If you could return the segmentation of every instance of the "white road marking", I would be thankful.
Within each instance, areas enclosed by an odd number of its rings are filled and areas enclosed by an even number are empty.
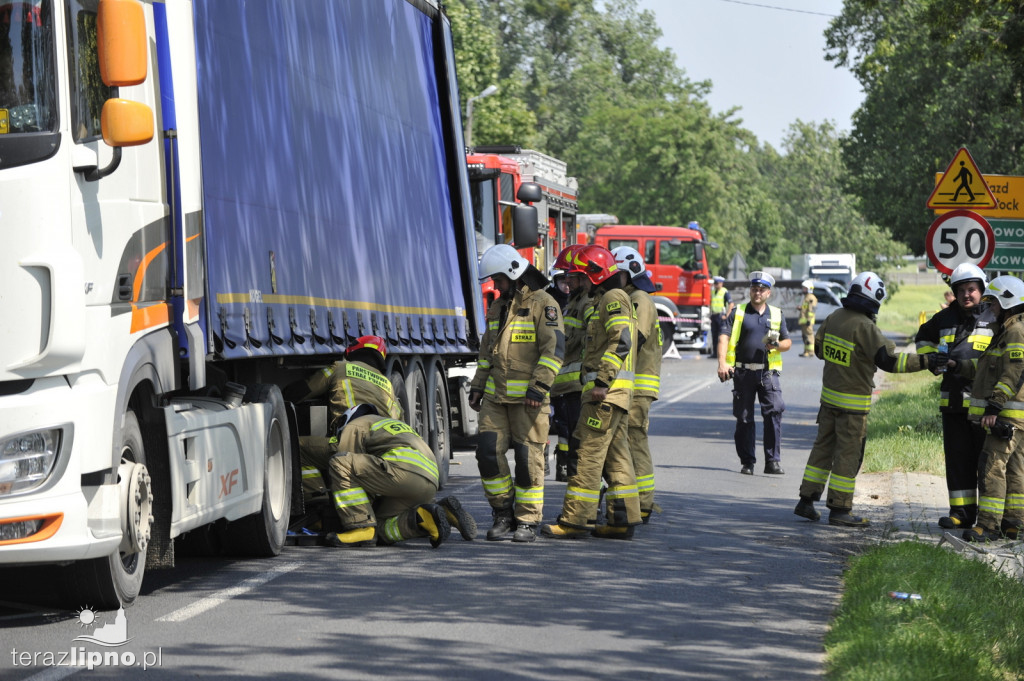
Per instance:
[[[197,601],[187,606],[156,619],[157,622],[179,622],[187,620],[215,607],[230,599],[254,589],[270,581],[299,567],[299,563],[283,563],[270,570],[247,579],[235,586],[224,589]]]

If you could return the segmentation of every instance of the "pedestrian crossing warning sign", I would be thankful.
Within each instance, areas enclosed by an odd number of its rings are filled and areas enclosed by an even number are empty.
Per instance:
[[[966,148],[961,147],[930,195],[926,207],[933,209],[963,208],[974,209],[988,209],[997,207],[997,202],[976,164]]]

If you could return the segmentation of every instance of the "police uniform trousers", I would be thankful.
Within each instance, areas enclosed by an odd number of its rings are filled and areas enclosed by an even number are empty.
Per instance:
[[[328,463],[330,493],[344,530],[375,526],[379,543],[390,544],[417,537],[425,537],[429,534],[419,526],[419,518],[415,509],[422,504],[433,503],[437,490],[436,483],[419,474],[380,457],[368,454],[340,452],[331,457]]]
[[[562,512],[558,520],[559,524],[580,529],[590,529],[595,526],[601,494],[602,471],[608,483],[605,499],[607,508],[607,524],[615,526],[626,526],[642,524],[638,490],[628,440],[628,411],[619,407],[605,402],[585,402],[582,407],[576,433],[580,443],[577,475],[569,477]]]
[[[649,514],[653,508],[655,488],[654,473],[654,467],[648,439],[649,419],[650,410],[654,400],[653,396],[634,396],[631,402],[628,417],[628,443],[636,480],[639,498],[639,502],[642,514]]]
[[[949,498],[950,515],[963,516],[966,520],[965,524],[968,528],[973,525],[976,519],[978,498],[977,491],[980,454],[986,437],[985,431],[979,424],[969,421],[967,412],[941,412],[946,480]]]
[[[847,511],[852,509],[856,477],[862,464],[866,437],[868,412],[849,412],[823,404],[819,409],[817,420],[818,432],[811,450],[800,487],[799,495],[819,501],[827,483],[828,491],[826,505],[830,510]]]
[[[722,321],[722,314],[711,312],[711,328],[708,342],[710,350],[709,357],[713,359],[718,357],[717,351],[718,339],[721,333]]]
[[[546,448],[549,425],[549,404],[546,400],[540,407],[533,408],[521,403],[499,403],[484,396],[479,418],[479,432],[476,458],[486,497],[492,508],[501,511],[513,511],[515,519],[521,524],[538,525],[542,519]],[[510,447],[513,451],[515,465],[514,480],[506,457]]]
[[[765,369],[759,370],[736,368],[734,372],[733,413],[737,420],[734,436],[736,451],[743,466],[753,466],[756,462],[755,446],[756,430],[754,415],[754,399],[758,399],[764,424],[763,433],[763,447],[766,464],[769,461],[781,462],[781,418],[785,409],[778,372]]]
[[[1024,519],[1024,431],[1017,428],[1010,439],[1001,439],[989,433],[985,439],[980,457],[979,480],[979,501],[977,525],[993,531],[999,531],[1002,518],[1020,524]]]
[[[551,397],[554,414],[553,423],[557,438],[557,464],[566,466],[567,476],[575,475],[577,471],[579,441],[575,434],[575,428],[579,418],[581,407],[581,392],[571,392]]]

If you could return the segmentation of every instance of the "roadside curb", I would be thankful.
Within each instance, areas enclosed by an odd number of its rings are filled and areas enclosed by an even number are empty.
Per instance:
[[[882,484],[888,478],[891,507],[891,517],[884,523],[879,538],[879,542],[912,541],[936,542],[940,546],[959,552],[964,557],[988,563],[993,569],[1016,579],[1024,581],[1024,541],[1010,541],[981,544],[969,543],[962,540],[959,531],[948,531],[938,527],[937,520],[948,513],[947,491],[944,476],[921,473],[907,473],[898,471],[880,476]]]

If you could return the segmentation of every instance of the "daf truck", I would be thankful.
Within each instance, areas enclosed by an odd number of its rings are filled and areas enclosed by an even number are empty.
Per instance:
[[[281,388],[335,362],[359,335],[382,335],[389,345],[387,372],[409,421],[432,446],[444,477],[459,406],[448,371],[475,359],[484,321],[450,23],[436,0],[34,0],[0,4],[0,445],[0,566],[46,565],[72,606],[117,607],[137,598],[146,568],[173,566],[175,543],[184,539],[235,554],[273,556],[281,550],[291,514],[298,512],[297,437],[318,431],[326,405],[285,403]]]

